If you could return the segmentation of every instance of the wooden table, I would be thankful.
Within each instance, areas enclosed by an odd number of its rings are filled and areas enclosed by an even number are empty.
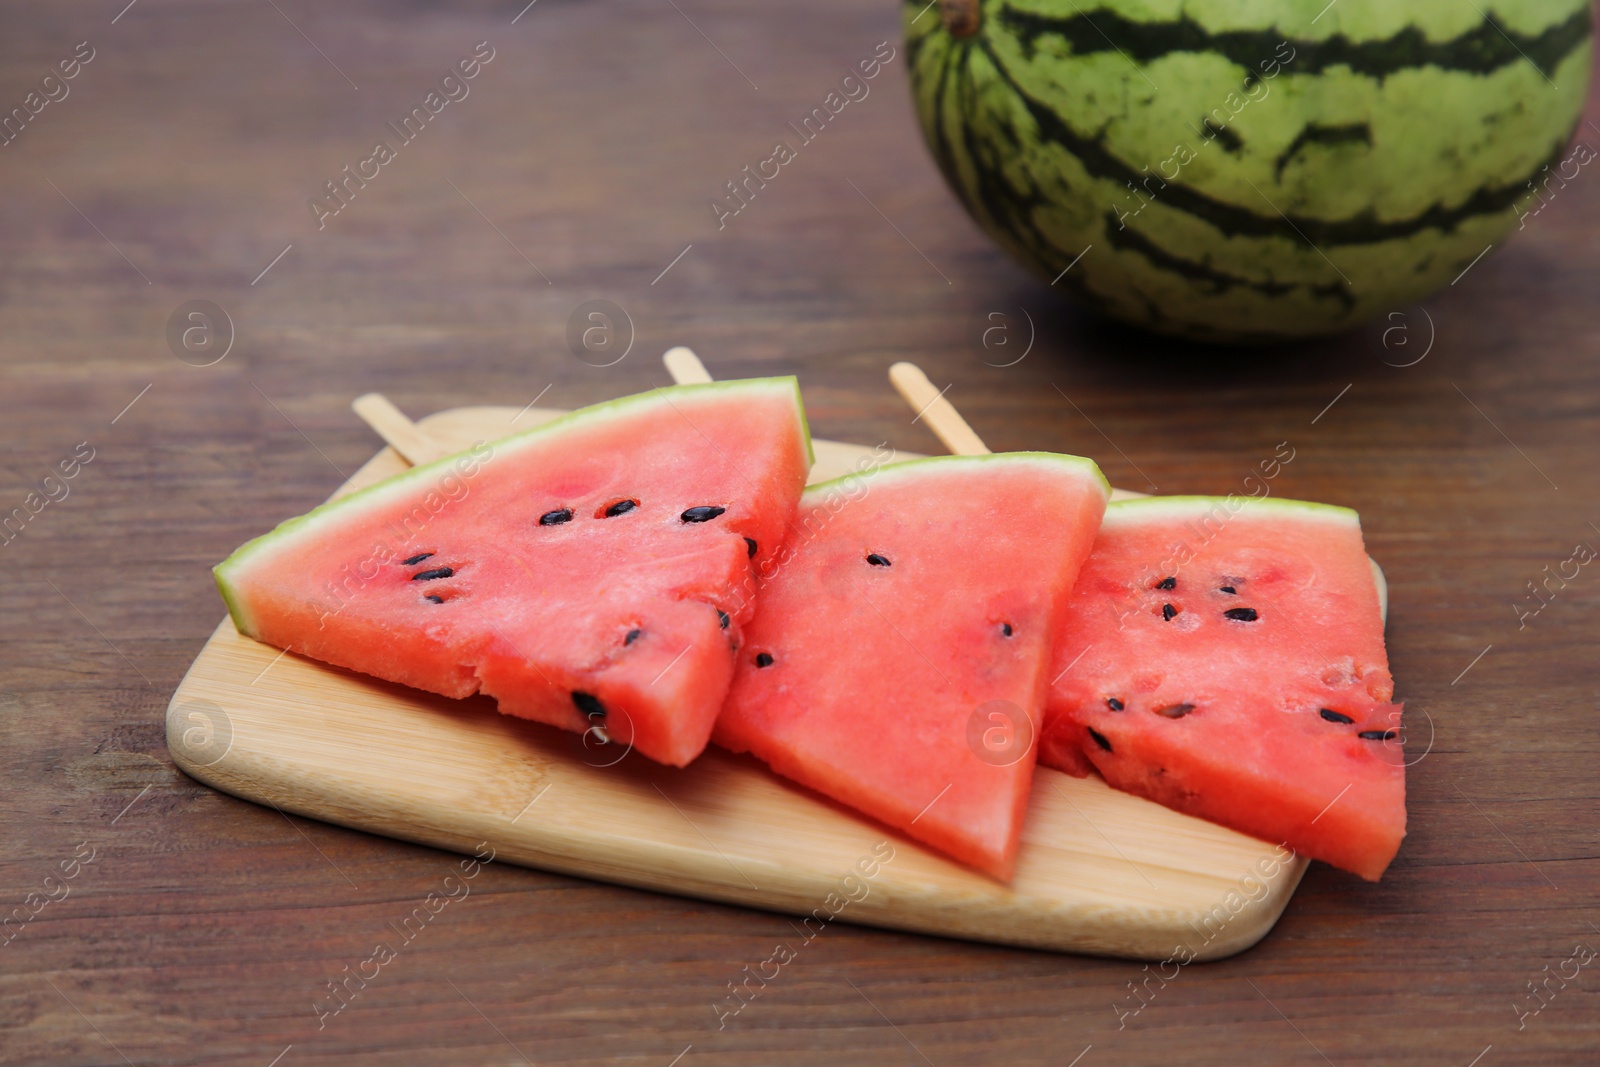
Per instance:
[[[979,235],[941,184],[911,119],[902,58],[720,232],[707,202],[881,41],[899,42],[894,5],[827,2],[794,10],[703,1],[456,5],[141,2],[114,19],[118,3],[33,6],[0,42],[6,107],[86,38],[95,57],[0,155],[0,395],[7,511],[75,450],[93,457],[3,550],[10,609],[2,615],[0,905],[57,896],[0,948],[0,1061],[9,1064],[938,1064],[1406,1064],[1451,1067],[1594,1063],[1600,1046],[1600,972],[1589,966],[1518,1024],[1530,983],[1566,969],[1578,943],[1600,947],[1600,825],[1595,818],[1600,577],[1589,567],[1519,627],[1528,582],[1598,544],[1600,178],[1583,177],[1458,284],[1405,318],[1412,347],[1386,350],[1362,335],[1239,358],[1132,335],[1058,302]],[[1274,933],[1238,959],[1185,968],[1132,1016],[1139,965],[839,927],[814,944],[721,1031],[712,1004],[792,931],[784,918],[495,865],[321,1029],[312,1004],[453,869],[456,857],[282,815],[214,793],[173,770],[162,735],[166,699],[223,611],[206,569],[240,542],[325,497],[377,444],[347,409],[356,393],[382,389],[412,414],[479,402],[576,406],[665,382],[659,353],[687,342],[722,376],[799,372],[819,436],[936,450],[884,379],[892,360],[920,361],[993,447],[1087,452],[1127,489],[1226,493],[1283,440],[1296,450],[1275,491],[1356,506],[1392,585],[1392,667],[1414,723],[1411,780],[1411,836],[1379,886],[1315,865]],[[494,58],[320,230],[309,204],[481,40]],[[569,317],[594,298],[625,309],[634,344],[613,366],[568,350]],[[212,366],[198,333],[184,363],[168,348],[168,318],[188,301],[211,300],[232,320],[233,347]],[[1037,334],[1027,358],[1006,368],[981,332],[1003,324],[1020,351],[1025,308]]]

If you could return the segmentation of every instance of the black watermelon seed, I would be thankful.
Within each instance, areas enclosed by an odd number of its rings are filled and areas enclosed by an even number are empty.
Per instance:
[[[1236,587],[1229,585],[1223,585],[1225,586],[1220,586],[1218,591],[1230,595],[1236,595]]]
[[[444,603],[444,597],[434,594],[429,594],[424,597],[424,600],[437,604],[441,604]]]
[[[1002,623],[1001,630],[1004,637],[1011,637],[1014,632],[1013,627],[1008,623]]]
[[[728,628],[730,621],[730,616],[718,608],[717,612],[720,628],[724,630]]]
[[[1101,734],[1091,727],[1086,727],[1090,736],[1101,749],[1107,752],[1113,752],[1111,743]]]
[[[1358,737],[1365,740],[1387,741],[1393,739],[1398,736],[1397,730],[1370,730],[1358,732]]]
[[[407,566],[412,566],[424,560],[432,557],[435,554],[431,552],[423,552],[402,561],[402,565]]]
[[[1178,703],[1164,706],[1154,709],[1157,714],[1174,719],[1180,718],[1193,711],[1195,706],[1191,703]]]
[[[1176,580],[1174,576],[1168,576],[1158,583],[1156,588],[1163,590],[1171,590],[1175,588]]]
[[[1125,707],[1124,703],[1119,699],[1114,697],[1108,698],[1106,702],[1108,707],[1111,711],[1118,712],[1123,711]]]
[[[615,517],[630,512],[638,507],[637,501],[626,499],[613,504],[606,508],[603,514],[606,517]]]
[[[1254,608],[1236,608],[1226,610],[1223,614],[1228,618],[1238,621],[1247,622],[1254,622],[1259,618],[1258,613]]]
[[[1327,708],[1320,708],[1320,713],[1321,717],[1330,722],[1342,724],[1350,724],[1354,722],[1354,718]]]
[[[569,509],[563,508],[544,513],[539,519],[539,525],[544,526],[558,525],[570,521],[574,513]]]
[[[447,567],[442,567],[422,571],[412,575],[412,580],[431,580],[451,577],[454,573],[453,568]]]
[[[773,659],[772,655],[766,652],[761,652],[756,655],[754,662],[758,668],[764,668],[769,666],[773,663]]]
[[[725,513],[726,508],[719,506],[697,506],[685,510],[680,517],[681,521],[688,523],[701,523],[709,521]]]
[[[624,646],[630,645],[635,641],[643,634],[641,629],[636,628],[630,630],[625,637]]]
[[[749,537],[745,537],[744,540],[747,546],[747,556],[753,558],[756,554],[758,550],[758,545],[756,541]]]
[[[888,558],[877,553],[870,553],[866,556],[866,560],[870,565],[887,567],[891,565],[891,561]]]
[[[592,694],[582,691],[573,691],[572,698],[574,705],[584,714],[589,717],[606,717],[606,709],[600,700]]]
[[[1164,620],[1169,621],[1178,613],[1174,606],[1169,603],[1162,606],[1162,615]]]

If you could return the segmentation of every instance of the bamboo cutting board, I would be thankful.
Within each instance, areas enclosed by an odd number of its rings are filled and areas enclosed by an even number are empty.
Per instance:
[[[801,936],[835,920],[1037,948],[1156,960],[1225,957],[1251,946],[1272,928],[1303,874],[1307,862],[1271,845],[1110,789],[1101,782],[1038,768],[1014,882],[1004,887],[767,771],[760,763],[712,748],[686,770],[668,768],[600,746],[585,748],[579,736],[499,714],[489,698],[455,701],[327,666],[244,638],[225,617],[172,697],[167,716],[168,744],[176,763],[191,776],[236,796],[345,826],[470,854],[485,841],[500,860],[604,881],[811,917]],[[444,411],[419,423],[431,437],[454,450],[505,436],[561,414],[554,410],[483,407]],[[813,482],[845,474],[871,449],[817,440]],[[387,447],[363,467],[342,491],[359,488],[405,469],[406,462]]]

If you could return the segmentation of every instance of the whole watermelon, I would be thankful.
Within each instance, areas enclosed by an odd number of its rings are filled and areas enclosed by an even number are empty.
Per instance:
[[[1583,142],[1568,150],[1586,94],[1593,50],[1589,0],[1046,0],[912,0],[903,9],[914,94],[925,138],[946,178],[974,218],[1008,251],[1045,278],[1120,319],[1160,332],[1207,340],[1269,339],[1330,333],[1411,304],[1450,281],[1569,181],[1596,152]]]

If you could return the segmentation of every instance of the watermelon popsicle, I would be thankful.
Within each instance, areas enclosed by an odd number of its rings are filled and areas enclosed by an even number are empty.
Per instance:
[[[1031,784],[1058,612],[1094,539],[1110,490],[1093,461],[1046,452],[912,460],[808,487],[797,511],[796,532],[761,583],[759,607],[713,736],[715,744],[759,757],[776,771],[1003,881],[1012,876]]]
[[[756,756],[777,772],[1003,881],[1012,876],[1033,775],[1056,615],[1094,538],[1110,489],[1093,461],[1045,452],[916,460],[879,467],[806,488],[783,553],[762,574],[758,610],[712,739],[717,745]],[[694,354],[680,347],[664,360],[679,382],[710,380]]]
[[[1392,859],[1405,832],[1404,765],[1400,720],[1384,646],[1382,611],[1355,511],[1293,500],[1213,497],[1147,497],[1112,503],[1057,632],[1056,668],[1041,746],[1041,762],[1079,776],[1096,771],[1111,785],[1377,880]]]
[[[1118,491],[1058,626],[1052,684],[1038,762],[1080,777],[1097,772],[1112,786],[1377,880],[1394,856],[1405,833],[1404,766],[1400,726],[1382,635],[1388,595],[1382,572],[1366,555],[1356,512],[1326,505],[1249,497],[1149,497]],[[917,367],[897,363],[890,378],[953,452],[976,451],[984,445]]]
[[[216,568],[218,584],[239,632],[298,654],[450,697],[491,694],[504,712],[580,732],[602,725],[612,738],[659,762],[681,767],[702,751],[732,675],[734,655],[754,607],[743,593],[757,567],[778,552],[810,464],[809,435],[793,377],[668,388],[586,408],[501,441],[435,460],[322,506],[247,544]]]

